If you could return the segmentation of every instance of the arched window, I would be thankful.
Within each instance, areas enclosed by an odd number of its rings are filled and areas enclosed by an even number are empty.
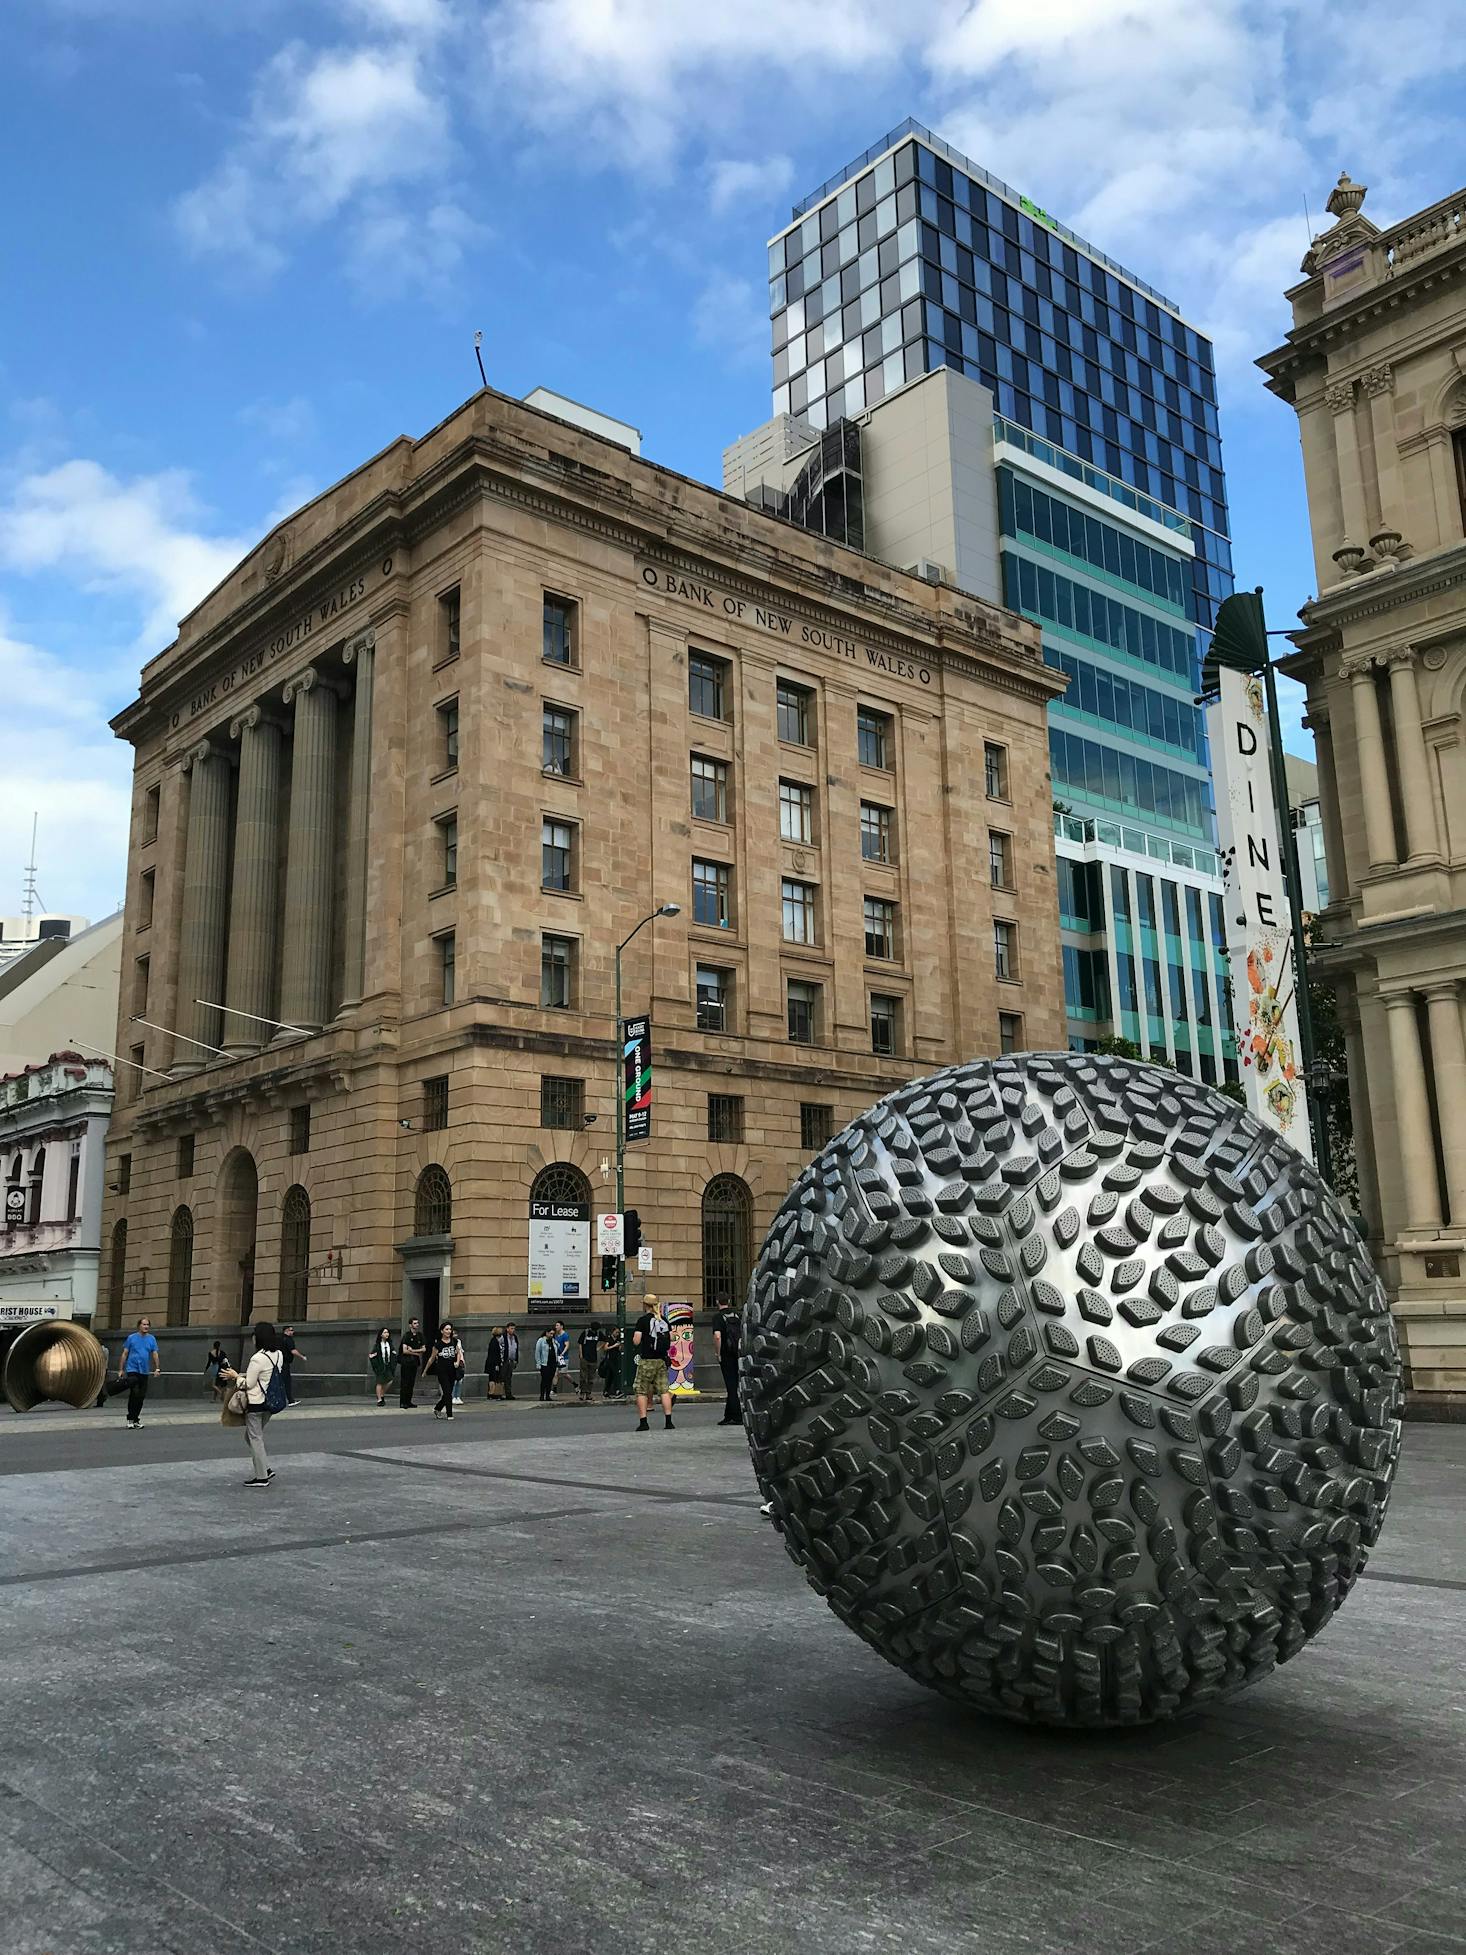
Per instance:
[[[726,1174],[715,1176],[707,1185],[702,1198],[702,1254],[703,1308],[714,1309],[725,1301],[741,1309],[750,1276],[752,1256],[752,1199],[746,1184],[737,1176]]]
[[[452,1199],[450,1178],[441,1166],[429,1165],[423,1169],[416,1184],[414,1218],[414,1234],[419,1237],[450,1235],[452,1226]]]
[[[589,1209],[591,1198],[590,1184],[584,1174],[572,1165],[564,1163],[553,1163],[540,1171],[531,1188],[530,1203],[561,1204],[579,1204]]]
[[[125,1291],[128,1223],[123,1218],[114,1225],[111,1241],[111,1258],[109,1279],[107,1323],[115,1329],[121,1326]]]
[[[287,1190],[282,1207],[282,1234],[278,1310],[279,1322],[294,1325],[305,1319],[308,1313],[308,1297],[311,1225],[311,1204],[306,1191],[297,1184]]]
[[[181,1326],[188,1324],[191,1298],[194,1236],[193,1216],[188,1206],[180,1206],[174,1213],[171,1224],[166,1319],[168,1326]]]
[[[34,1156],[30,1172],[29,1187],[29,1202],[27,1219],[30,1224],[38,1224],[41,1219],[43,1184],[46,1157],[44,1148],[38,1148]]]

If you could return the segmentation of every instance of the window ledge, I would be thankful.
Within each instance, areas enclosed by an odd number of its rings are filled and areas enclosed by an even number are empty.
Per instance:
[[[430,785],[436,785],[446,780],[452,779],[458,773],[458,766],[456,762],[451,765],[430,776]]]
[[[562,672],[579,673],[582,669],[578,663],[573,660],[561,660],[542,653],[541,665],[555,671]]]
[[[460,661],[461,651],[451,653],[435,662],[430,669],[435,673],[445,669],[449,666]]]
[[[561,784],[569,785],[577,788],[584,785],[583,777],[579,775],[565,772],[549,767],[542,767],[541,772],[544,779]]]
[[[456,880],[439,886],[429,892],[429,900],[433,901],[445,895],[454,893],[458,887]]]
[[[995,974],[995,980],[997,983],[1015,986],[1020,986],[1023,980],[1017,976],[1004,976]]]
[[[731,718],[718,716],[702,713],[689,705],[689,716],[706,724],[727,727],[731,727],[733,723]]]

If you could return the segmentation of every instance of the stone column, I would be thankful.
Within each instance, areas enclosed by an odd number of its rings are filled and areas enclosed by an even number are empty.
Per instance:
[[[1459,983],[1454,979],[1424,985],[1431,1039],[1436,1103],[1439,1112],[1451,1225],[1457,1229],[1466,1229],[1466,1037],[1463,1033]]]
[[[268,1023],[276,961],[278,925],[278,834],[281,770],[281,727],[256,704],[230,724],[230,735],[241,743],[230,917],[230,931],[224,1042],[230,1052],[248,1052],[265,1043],[271,1033]]]
[[[1377,1169],[1374,1153],[1369,1081],[1366,1068],[1366,1054],[1357,996],[1340,995],[1340,1014],[1345,1036],[1347,1081],[1360,1210],[1373,1237],[1382,1233],[1382,1216]]]
[[[1412,1230],[1435,1230],[1441,1226],[1437,1171],[1425,1072],[1413,991],[1381,992],[1388,1019],[1397,1133],[1405,1198],[1406,1226]]]
[[[1344,529],[1343,546],[1363,551],[1370,527],[1365,503],[1363,477],[1354,407],[1355,381],[1348,380],[1329,384],[1324,398],[1332,416],[1337,477],[1341,499]]]
[[[369,628],[348,644],[343,651],[344,664],[355,670],[351,779],[346,845],[346,874],[343,923],[344,965],[342,1012],[360,1003],[364,988],[366,892],[372,762],[372,727],[375,632]]]
[[[1411,863],[1434,858],[1439,854],[1427,749],[1422,730],[1414,655],[1408,646],[1390,652],[1387,661],[1393,711],[1397,766],[1406,825],[1408,858]]]
[[[203,1044],[186,1044],[175,1057],[172,1070],[177,1073],[193,1072],[207,1062],[202,1047],[220,1044],[220,1001],[224,983],[225,950],[228,931],[229,803],[229,762],[226,755],[205,741],[192,748],[183,762],[191,782],[187,823],[179,956],[178,1029],[186,1038]]]
[[[1356,661],[1345,669],[1351,683],[1359,773],[1369,866],[1373,871],[1398,867],[1391,801],[1384,752],[1382,727],[1371,659]]]
[[[284,1028],[318,1031],[329,1017],[336,747],[336,693],[315,668],[307,668],[284,685],[284,702],[294,708],[294,739],[284,913],[284,938],[279,1009],[282,1029],[276,1036],[290,1036]]]
[[[1340,817],[1337,775],[1334,756],[1330,716],[1324,708],[1316,707],[1305,714],[1303,724],[1314,731],[1330,905],[1347,900],[1350,890]]]
[[[1365,371],[1361,379],[1368,425],[1372,477],[1366,485],[1372,518],[1370,540],[1372,548],[1379,537],[1381,555],[1392,556],[1400,536],[1394,519],[1399,515],[1398,451],[1396,444],[1393,404],[1393,371],[1389,363],[1382,363]]]

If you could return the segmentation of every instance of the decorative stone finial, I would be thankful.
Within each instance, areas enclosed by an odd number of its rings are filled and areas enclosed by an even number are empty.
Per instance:
[[[1346,171],[1341,171],[1337,182],[1326,202],[1326,208],[1340,222],[1358,212],[1367,194],[1367,186],[1353,182]]]

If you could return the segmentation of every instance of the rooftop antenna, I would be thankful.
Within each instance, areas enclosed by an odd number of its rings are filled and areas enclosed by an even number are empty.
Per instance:
[[[1313,237],[1310,211],[1306,191],[1303,191],[1303,203],[1305,214],[1308,247],[1311,249],[1313,242]]]
[[[481,351],[483,340],[483,332],[479,330],[474,333],[474,348],[483,386],[486,390],[488,385]]]
[[[38,902],[43,913],[46,907],[37,890],[36,846],[38,825],[38,813],[34,813],[30,858],[23,872],[23,916],[29,922],[36,910]]]

